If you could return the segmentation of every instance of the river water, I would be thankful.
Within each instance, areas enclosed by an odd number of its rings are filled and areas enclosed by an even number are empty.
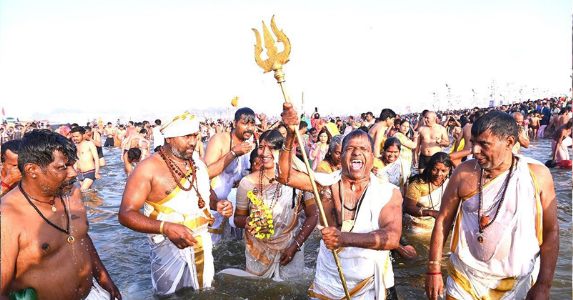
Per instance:
[[[120,157],[120,149],[113,148],[104,150],[108,165],[101,169],[102,180],[96,181],[92,190],[83,194],[90,222],[90,234],[101,258],[125,299],[161,299],[165,300],[182,299],[308,299],[306,291],[313,278],[320,234],[315,231],[309,238],[305,247],[306,268],[303,275],[293,281],[277,283],[270,280],[259,280],[245,279],[224,275],[215,275],[214,289],[200,293],[189,290],[180,291],[174,295],[161,297],[154,294],[151,286],[149,256],[149,248],[146,235],[123,227],[118,223],[117,214],[126,181],[126,177]],[[551,289],[551,299],[570,299],[572,292],[572,170],[551,169],[556,190],[560,231],[560,247],[553,285]],[[400,299],[425,299],[423,288],[429,247],[429,236],[418,236],[408,235],[409,242],[418,250],[419,258],[411,260],[397,258],[394,262],[395,282]],[[216,272],[230,267],[245,269],[244,241],[223,241],[215,247],[214,252]],[[523,154],[545,162],[550,155],[550,140],[536,140],[531,143],[530,148],[523,150]],[[448,246],[444,250],[444,258],[448,253]]]

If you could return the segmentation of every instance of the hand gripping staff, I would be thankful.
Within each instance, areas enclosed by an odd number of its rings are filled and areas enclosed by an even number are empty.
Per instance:
[[[261,43],[261,38],[259,32],[253,28],[256,37],[255,54],[255,59],[257,63],[264,71],[264,73],[274,71],[274,77],[280,85],[286,103],[291,103],[285,89],[285,74],[281,67],[288,62],[291,48],[289,40],[283,32],[279,31],[274,21],[274,15],[271,20],[271,28],[273,32],[277,37],[277,41],[283,43],[285,49],[281,52],[277,54],[276,42],[263,21],[263,30],[265,47],[267,50],[268,59],[262,60],[260,56],[263,50]],[[320,216],[324,226],[328,226],[328,224],[316,185],[312,171],[305,151],[301,151],[302,155],[313,190],[317,205],[318,205]],[[335,260],[347,299],[351,299],[336,250],[332,250],[333,255]],[[303,145],[303,141],[299,131],[296,129],[296,137],[299,145]]]

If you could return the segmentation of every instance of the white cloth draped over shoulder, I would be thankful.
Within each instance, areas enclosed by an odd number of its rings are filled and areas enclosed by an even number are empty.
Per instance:
[[[212,243],[208,228],[209,223],[213,221],[208,209],[210,192],[207,168],[196,153],[192,154],[196,165],[197,175],[197,186],[201,196],[207,205],[203,208],[199,208],[196,190],[184,191],[178,187],[164,199],[158,202],[144,202],[144,215],[156,220],[182,224],[191,229],[194,237],[198,242],[194,246],[183,249],[179,249],[165,236],[161,234],[147,234],[150,246],[151,274],[153,288],[160,294],[170,294],[184,287],[191,287],[197,290],[211,287],[212,279],[214,275],[214,268],[212,252]],[[191,185],[184,177],[180,182],[186,189]]]
[[[381,300],[386,299],[386,289],[394,285],[394,277],[391,259],[388,250],[376,250],[353,247],[346,247],[339,250],[338,255],[352,299],[360,299],[369,300],[374,299]],[[352,233],[365,233],[380,229],[379,222],[380,213],[383,208],[390,200],[396,186],[378,178],[374,174],[370,174],[370,184],[356,217],[356,221]],[[324,242],[321,240],[319,253],[317,259],[316,273],[314,282],[309,290],[309,294],[312,298],[325,299],[342,299],[345,295],[334,259],[332,251],[326,248]],[[333,185],[341,179],[341,171],[328,174],[315,174],[317,182],[324,187]]]
[[[499,211],[495,221],[483,231],[483,244],[477,241],[479,233],[478,224],[479,192],[475,191],[462,199],[455,223],[451,241],[452,252],[449,264],[447,286],[447,294],[456,299],[470,299],[495,297],[491,299],[524,299],[537,276],[539,267],[539,253],[542,240],[542,223],[543,217],[537,182],[528,164],[541,164],[540,162],[521,156],[516,156],[518,161],[509,182],[505,199],[498,209],[508,170],[483,186],[483,201],[484,215],[489,215],[491,220]]]

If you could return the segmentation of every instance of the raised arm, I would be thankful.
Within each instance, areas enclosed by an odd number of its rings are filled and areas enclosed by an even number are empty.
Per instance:
[[[292,152],[294,148],[294,142],[300,121],[296,111],[290,103],[284,103],[282,117],[284,123],[287,128],[287,136],[282,149],[280,150],[278,175],[277,179],[280,183],[302,190],[308,191],[312,190],[312,185],[308,175],[302,172],[295,170],[292,166]]]
[[[545,166],[537,165],[530,165],[539,185],[540,193],[540,199],[543,212],[543,228],[542,243],[540,246],[540,264],[541,266],[537,280],[527,295],[526,300],[541,299],[549,299],[549,290],[552,285],[559,248],[559,228],[557,216],[557,208],[555,191],[552,176],[549,171]]]
[[[236,157],[241,156],[247,153],[252,149],[252,145],[246,141],[234,146],[229,152],[224,153],[223,149],[229,149],[230,141],[227,143],[223,135],[227,135],[229,133],[220,133],[213,136],[211,140],[208,144],[205,156],[205,161],[208,167],[209,177],[211,179],[221,174],[224,170]],[[226,148],[222,145],[226,144]]]

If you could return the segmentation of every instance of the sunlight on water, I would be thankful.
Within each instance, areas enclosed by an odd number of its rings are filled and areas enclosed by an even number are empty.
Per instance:
[[[103,261],[112,277],[122,293],[124,299],[166,299],[308,299],[306,291],[313,278],[320,235],[316,231],[311,235],[305,245],[305,252],[306,269],[303,275],[293,281],[279,283],[268,280],[239,279],[231,276],[215,276],[214,290],[198,293],[186,289],[170,297],[161,297],[154,295],[151,286],[149,258],[149,248],[146,235],[132,231],[120,225],[116,219],[126,181],[126,177],[119,156],[120,149],[103,149],[108,163],[101,171],[103,179],[95,182],[93,191],[84,192],[84,200],[88,210],[88,217],[90,221],[90,234]],[[571,170],[552,169],[551,172],[554,178],[558,204],[558,214],[560,229],[560,249],[554,281],[551,291],[551,299],[566,299],[571,297],[571,273],[572,257],[571,253],[572,229],[571,207],[572,191]],[[401,299],[425,299],[423,289],[429,245],[429,234],[415,236],[409,235],[408,240],[417,250],[421,257],[413,260],[395,259],[394,266],[396,288]],[[224,241],[216,246],[214,253],[216,271],[231,267],[245,269],[244,255],[245,247],[243,241]],[[523,149],[523,154],[537,159],[543,163],[550,157],[550,146],[548,140],[532,141],[529,149]],[[450,253],[448,247],[445,251],[445,256]]]

